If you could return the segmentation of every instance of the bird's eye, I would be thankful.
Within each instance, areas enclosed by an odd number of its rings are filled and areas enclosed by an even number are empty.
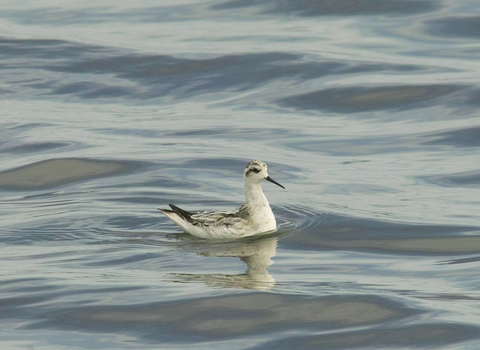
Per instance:
[[[252,169],[252,171],[258,174],[261,170],[256,168]]]

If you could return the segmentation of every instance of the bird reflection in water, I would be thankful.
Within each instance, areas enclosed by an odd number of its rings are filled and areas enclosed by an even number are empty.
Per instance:
[[[171,274],[173,282],[185,282],[200,281],[205,283],[210,286],[229,288],[236,288],[260,290],[269,290],[275,283],[275,279],[270,275],[266,268],[273,264],[272,257],[276,256],[277,237],[272,237],[252,238],[223,243],[221,242],[207,242],[203,240],[191,240],[179,235],[177,238],[182,239],[184,244],[179,248],[186,250],[195,251],[200,255],[207,257],[233,257],[238,258],[246,264],[247,268],[245,272],[241,274],[228,275],[224,274]],[[187,240],[194,244],[188,244]]]

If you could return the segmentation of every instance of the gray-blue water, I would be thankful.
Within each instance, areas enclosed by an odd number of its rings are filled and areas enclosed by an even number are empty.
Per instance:
[[[476,349],[480,348],[480,8],[477,0],[324,0],[216,1],[184,0],[123,2],[110,0],[80,1],[2,1],[0,20],[0,349]],[[270,175],[288,189],[265,183],[263,187],[277,217],[279,229],[275,234],[232,242],[213,242],[191,238],[155,209],[173,203],[189,211],[233,209],[243,202],[243,167],[253,158],[267,162]]]

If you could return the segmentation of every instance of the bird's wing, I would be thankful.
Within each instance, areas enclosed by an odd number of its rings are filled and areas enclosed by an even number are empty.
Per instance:
[[[236,215],[235,212],[203,212],[205,213],[200,213],[192,215],[192,219],[198,222],[197,223],[206,227],[213,226],[227,226],[227,227],[239,225],[244,224],[246,220]]]

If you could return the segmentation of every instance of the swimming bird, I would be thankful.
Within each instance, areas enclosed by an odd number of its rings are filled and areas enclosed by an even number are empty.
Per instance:
[[[235,210],[231,211],[208,212],[194,213],[186,211],[172,204],[169,204],[171,210],[157,208],[184,230],[194,236],[207,239],[228,239],[245,237],[276,230],[276,220],[268,201],[261,188],[262,181],[266,180],[275,184],[285,189],[286,188],[274,180],[267,174],[267,166],[263,161],[255,160],[247,164],[244,171],[245,203]]]

